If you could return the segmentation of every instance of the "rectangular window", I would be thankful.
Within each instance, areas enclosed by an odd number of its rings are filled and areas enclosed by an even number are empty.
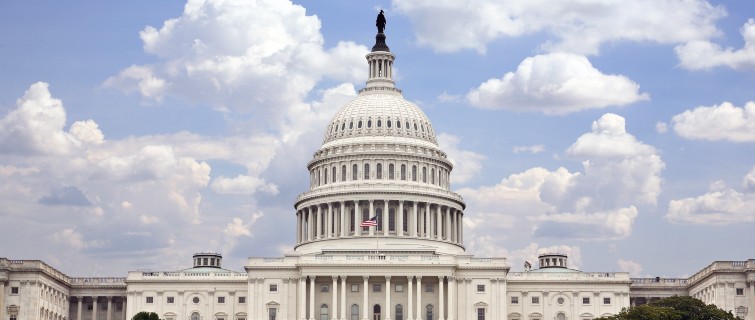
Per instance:
[[[519,302],[519,300],[517,296],[512,296],[510,302],[511,300],[511,304],[518,304]]]
[[[16,295],[20,294],[19,293],[19,287],[11,287],[11,294]]]
[[[744,288],[736,288],[736,295],[740,296],[744,295]]]
[[[15,315],[10,315],[10,320],[17,320],[17,316],[14,314]]]
[[[154,302],[154,298],[152,297],[146,297],[146,303],[151,304]]]
[[[116,303],[116,311],[122,311],[123,309],[123,304],[121,303]]]
[[[93,306],[92,304],[88,304],[87,306],[87,310],[89,310],[89,311],[93,310]]]
[[[434,285],[432,284],[427,284],[425,290],[425,292],[434,292]]]
[[[540,302],[539,297],[532,297],[531,299],[531,303],[534,304],[539,304]]]
[[[359,284],[352,284],[351,287],[351,292],[359,292]]]
[[[326,293],[329,292],[329,285],[325,284],[321,284],[320,287],[320,292]]]
[[[270,284],[269,287],[269,291],[272,292],[277,292],[278,290],[277,284]]]
[[[480,293],[484,293],[485,291],[485,285],[477,285],[477,292]]]
[[[174,302],[174,297],[167,297],[167,303],[169,304],[173,304]]]
[[[238,303],[241,304],[245,304],[246,302],[246,297],[244,296],[239,296],[238,299]]]
[[[611,298],[607,297],[603,298],[603,304],[611,304]]]
[[[221,304],[225,303],[225,297],[217,297],[217,301],[220,305]]]
[[[395,292],[402,292],[404,291],[403,286],[402,284],[396,284],[395,287]]]
[[[277,312],[277,308],[270,308],[269,311],[269,320],[276,320]]]
[[[582,300],[582,304],[589,305],[590,303],[590,298],[588,297],[583,297]]]
[[[485,320],[485,309],[483,308],[478,308],[477,311],[477,320]]]
[[[373,284],[373,292],[381,292],[381,285],[379,284]]]

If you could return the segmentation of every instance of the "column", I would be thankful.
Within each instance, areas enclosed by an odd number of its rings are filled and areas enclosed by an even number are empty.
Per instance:
[[[322,207],[319,203],[317,206],[316,228],[316,239],[321,239],[323,235],[322,232],[323,221],[322,216]]]
[[[362,306],[363,312],[363,319],[365,320],[369,320],[368,305],[368,276],[363,276],[363,302]]]
[[[342,237],[346,237],[348,233],[347,216],[345,210],[346,212],[345,205],[345,201],[341,201],[340,204],[340,212],[339,210],[340,218],[340,226],[341,224],[340,235]]]
[[[371,218],[375,216],[374,205],[374,200],[369,200],[369,218]],[[368,230],[369,230],[369,234],[370,236],[374,236],[375,234],[375,229],[376,231],[377,227],[369,227]]]
[[[360,226],[360,222],[362,221],[362,217],[361,208],[358,200],[354,200],[355,212],[354,220],[355,228],[355,233],[357,236],[361,236],[361,232],[362,228]]]
[[[435,235],[436,239],[441,240],[442,240],[443,232],[443,223],[442,210],[440,205],[436,205],[436,212],[435,217],[436,217],[435,221],[436,229],[435,229],[437,234]]]
[[[83,296],[77,296],[78,303],[77,308],[77,320],[82,320],[82,308]]]
[[[404,236],[404,230],[403,232],[404,225],[403,216],[404,218],[403,212],[404,214],[403,205],[404,200],[400,200],[398,210],[396,216],[396,228],[397,236]]]
[[[448,307],[449,309],[448,320],[456,320],[456,310],[457,298],[455,292],[456,283],[456,279],[452,276],[448,278]]]
[[[315,295],[316,277],[314,276],[310,276],[310,284],[309,305],[309,318],[310,320],[314,320],[315,318]]]
[[[388,236],[389,232],[389,215],[388,200],[384,200],[384,203],[382,212],[382,220],[383,236]]]
[[[452,240],[451,239],[451,209],[450,207],[446,207],[445,222],[445,226],[444,231],[445,235],[444,239],[448,241]]]
[[[322,238],[330,238],[332,234],[333,218],[332,204],[330,202],[326,205],[328,205],[326,215],[323,221],[325,224],[325,234]]]
[[[425,211],[423,215],[424,217],[424,225],[426,226],[426,230],[425,237],[427,238],[431,238],[433,232],[432,217],[430,212],[431,208],[431,204],[426,202],[425,207]]]
[[[407,286],[408,288],[408,303],[406,311],[407,315],[407,320],[414,320],[413,313],[414,315],[413,304],[413,285],[414,277],[412,276],[408,276]]]
[[[6,276],[0,279],[0,319],[6,319],[5,313],[6,309],[4,305],[5,287],[5,281],[7,280],[7,276]]]
[[[491,316],[494,320],[498,318],[497,314],[498,304],[497,298],[498,298],[496,287],[497,287],[497,279],[492,279],[490,280],[491,300]],[[543,304],[547,304],[549,302],[545,301],[540,302]],[[545,314],[544,317],[545,319]]]
[[[94,296],[92,297],[93,301],[92,319],[93,320],[97,320],[97,310],[98,312],[97,306],[97,302],[98,296]]]
[[[466,294],[464,311],[465,313],[461,318],[463,319],[468,316],[472,317],[473,315],[474,317],[474,311],[472,308],[472,289],[471,278],[465,279]]]
[[[112,320],[112,296],[108,296],[107,299],[107,307],[106,320]]]
[[[391,306],[391,291],[392,293],[391,286],[391,276],[385,276],[386,282],[385,287],[386,301],[384,310],[386,311],[382,312],[385,314],[384,319],[387,320],[391,320],[391,312],[393,308]]]
[[[332,291],[331,289],[332,297],[332,304],[329,310],[331,314],[331,319],[335,320],[338,319],[337,315],[338,311],[337,306],[337,287],[338,289],[337,283],[338,277],[336,276],[332,276]]]
[[[444,276],[438,276],[439,284],[439,313],[438,311],[439,316],[438,320],[445,320],[445,316],[444,312],[445,306],[444,282]],[[439,214],[440,210],[438,210]]]
[[[422,315],[422,276],[417,276],[417,299],[416,314],[416,318],[414,319],[420,320],[423,318]]]
[[[411,236],[413,237],[417,237],[417,226],[419,225],[417,220],[418,218],[418,214],[417,209],[418,211],[417,205],[417,201],[413,202],[413,207],[410,226]]]
[[[347,277],[343,276],[341,278],[341,305],[340,303],[341,311],[341,315],[340,319],[342,320],[346,320],[346,298],[345,300],[346,295],[346,291],[347,281],[346,282]]]
[[[315,225],[314,220],[314,212],[311,207],[307,207],[308,214],[307,223],[307,237],[308,241],[312,241],[314,238]]]
[[[750,284],[750,303],[748,307],[748,315],[750,315],[750,319],[755,319],[753,315],[755,311],[755,281],[751,281]]]
[[[300,277],[299,286],[299,290],[300,296],[298,304],[299,308],[299,314],[298,319],[302,320],[306,320],[306,297],[307,278],[306,276],[302,276]],[[256,303],[256,300],[255,302],[252,303]],[[247,302],[250,303],[252,302]]]
[[[463,213],[460,209],[459,214],[459,227],[458,225],[459,231],[459,236],[458,243],[461,245],[463,245],[463,239],[464,235],[463,228]]]
[[[280,317],[283,320],[289,320],[289,310],[291,307],[289,296],[289,285],[290,279],[285,277],[282,281],[282,286],[283,296],[281,300],[281,304]],[[232,306],[235,306],[236,301],[231,300]],[[231,292],[231,293],[232,300],[235,292]]]

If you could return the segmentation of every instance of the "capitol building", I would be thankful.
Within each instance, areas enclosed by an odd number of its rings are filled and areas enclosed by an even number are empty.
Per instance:
[[[193,267],[183,270],[130,272],[124,277],[100,278],[73,278],[40,261],[0,258],[0,320],[127,320],[140,311],[155,312],[163,320],[587,320],[618,313],[623,309],[673,295],[692,296],[748,320],[755,320],[755,259],[744,261],[716,261],[688,278],[631,278],[627,272],[587,272],[570,268],[567,254],[543,253],[533,267],[512,273],[505,257],[476,257],[465,252],[463,220],[466,205],[461,196],[449,189],[453,166],[439,146],[432,123],[418,106],[404,99],[394,81],[393,66],[396,56],[391,52],[381,31],[367,59],[368,79],[358,96],[339,110],[325,128],[323,143],[308,164],[310,187],[294,201],[296,226],[291,226],[296,242],[293,251],[281,257],[250,257],[242,273],[223,268],[221,253],[198,253],[193,256]]]

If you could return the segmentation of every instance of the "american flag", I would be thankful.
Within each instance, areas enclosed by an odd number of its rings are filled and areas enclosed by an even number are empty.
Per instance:
[[[373,216],[373,217],[367,220],[363,221],[360,225],[360,227],[371,227],[375,226],[376,227],[378,225],[377,220],[377,216]]]

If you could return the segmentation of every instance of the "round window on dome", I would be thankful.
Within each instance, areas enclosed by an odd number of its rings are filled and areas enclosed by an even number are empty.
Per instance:
[[[194,297],[192,300],[192,301],[194,304],[198,304],[200,300],[198,297]]]
[[[564,298],[560,297],[557,299],[557,303],[560,305],[564,303]]]

